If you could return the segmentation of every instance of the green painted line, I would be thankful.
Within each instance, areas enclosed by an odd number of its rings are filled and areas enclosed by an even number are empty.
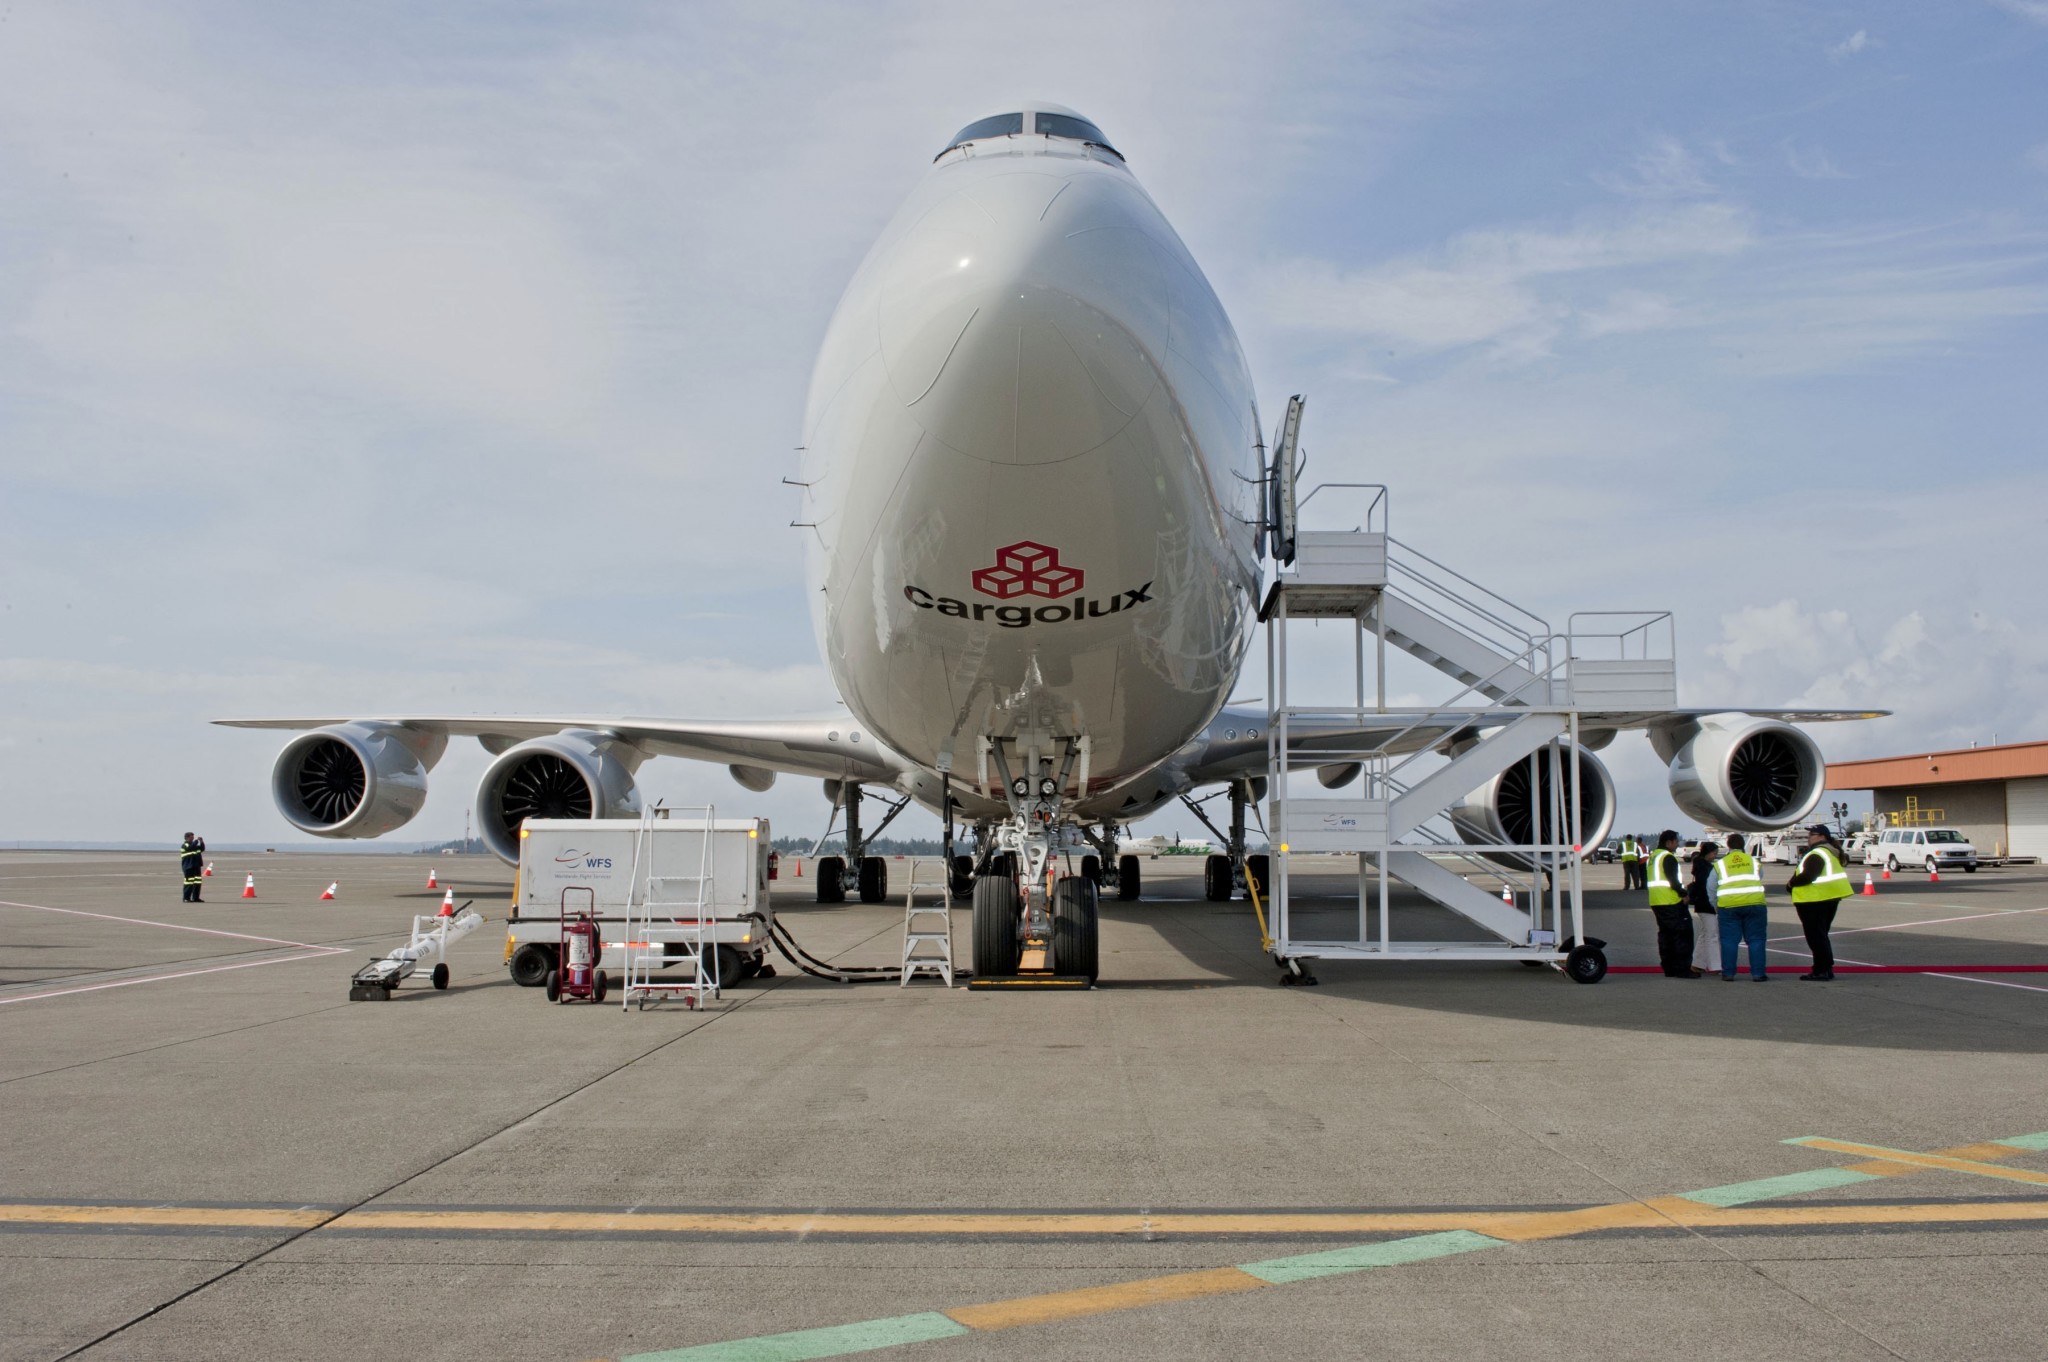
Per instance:
[[[2039,1133],[1995,1140],[1991,1142],[2029,1150],[2048,1150],[2048,1133]]]
[[[1727,1185],[1679,1194],[1683,1199],[1723,1208],[1741,1205],[1756,1201],[1805,1193],[1878,1179],[1877,1175],[1830,1167]]]
[[[939,1312],[920,1313],[643,1354],[622,1358],[620,1362],[803,1362],[919,1342],[955,1337],[972,1331]]]
[[[1503,1245],[1504,1241],[1471,1231],[1460,1229],[1238,1265],[1239,1271],[1276,1285],[1394,1266]]]

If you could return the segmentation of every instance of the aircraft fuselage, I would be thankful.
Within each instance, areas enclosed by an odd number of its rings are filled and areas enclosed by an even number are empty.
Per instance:
[[[880,741],[917,766],[972,780],[983,735],[1052,756],[1065,738],[1090,739],[1090,797],[1076,813],[1107,818],[1130,796],[1113,792],[1166,761],[1216,716],[1237,676],[1256,620],[1259,421],[1247,368],[1226,313],[1178,237],[1114,151],[1068,138],[1022,135],[970,142],[941,155],[861,264],[830,324],[814,374],[805,428],[814,617],[822,653],[851,712]]]

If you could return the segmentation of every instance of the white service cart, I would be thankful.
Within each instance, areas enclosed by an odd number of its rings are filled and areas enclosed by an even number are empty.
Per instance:
[[[556,960],[565,900],[570,913],[587,912],[600,927],[601,963],[623,970],[631,963],[647,974],[652,951],[665,969],[730,985],[742,979],[775,972],[766,959],[774,922],[770,893],[771,827],[763,818],[718,819],[705,809],[655,809],[644,819],[528,820],[522,827],[514,906],[509,917],[505,959],[516,984],[541,987]],[[663,903],[687,896],[690,912],[665,914]],[[684,895],[678,877],[689,881]]]

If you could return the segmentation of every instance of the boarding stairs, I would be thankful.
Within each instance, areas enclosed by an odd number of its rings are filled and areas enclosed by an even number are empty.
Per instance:
[[[905,986],[918,974],[929,973],[942,979],[947,989],[954,986],[952,920],[947,869],[944,860],[921,860],[912,862],[906,893],[900,986]]]
[[[649,1002],[675,998],[694,1010],[721,996],[716,936],[718,916],[713,860],[714,805],[678,808],[647,809],[635,838],[628,897],[622,1009],[645,1008]],[[701,815],[699,838],[663,838],[652,834],[655,818],[694,822]],[[656,978],[658,972],[688,970],[688,979]]]
[[[1295,502],[1290,448],[1282,447],[1273,462],[1274,510],[1266,530],[1270,556],[1261,610],[1268,642],[1268,829],[1274,846],[1269,907],[1273,955],[1288,971],[1282,982],[1312,981],[1302,962],[1317,959],[1504,959],[1565,966],[1573,945],[1585,942],[1580,864],[1582,831],[1579,759],[1590,713],[1675,706],[1675,670],[1668,612],[1585,612],[1561,629],[1388,534],[1388,491],[1370,484],[1324,483]],[[1353,669],[1347,704],[1303,704],[1290,670],[1290,626],[1303,621],[1349,624]],[[1310,852],[1356,855],[1358,871],[1356,930],[1332,930],[1329,912],[1297,913],[1289,870],[1290,859]],[[1465,798],[1525,762],[1531,804],[1520,841],[1500,842],[1455,814]],[[1403,940],[1392,930],[1391,881],[1398,881],[1483,931],[1484,940]],[[1397,708],[1387,704],[1387,650],[1409,655],[1450,678],[1459,688],[1439,705]],[[1300,514],[1320,499],[1323,513],[1345,504],[1349,529],[1301,529]],[[1508,887],[1507,899],[1471,881],[1482,864],[1481,880]]]

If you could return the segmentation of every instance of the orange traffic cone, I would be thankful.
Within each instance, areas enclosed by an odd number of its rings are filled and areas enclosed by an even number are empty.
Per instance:
[[[795,878],[802,878],[803,874],[802,867],[802,860],[799,856],[795,861]]]
[[[324,892],[319,896],[321,900],[335,900],[338,888],[338,882],[330,884]]]
[[[1929,878],[1929,882],[1939,882],[1940,876],[1936,867],[1930,864],[1928,871]]]
[[[434,869],[430,867],[425,887],[429,890],[439,887]]]
[[[1882,878],[1888,882],[1892,877],[1889,865],[1882,872]]]
[[[1513,893],[1510,887],[1504,883],[1501,896],[1503,903],[1512,906],[1515,901]]]
[[[1876,896],[1877,894],[1872,875],[1867,870],[1866,875],[1865,883],[1861,892],[1863,896]]]
[[[214,873],[214,866],[211,862],[205,864],[202,873],[202,877],[212,877]]]
[[[253,872],[247,876],[244,890],[240,896],[245,899],[253,899],[257,897],[254,881]]]
[[[437,916],[446,917],[454,917],[456,912],[452,888],[445,892],[444,900]]]

